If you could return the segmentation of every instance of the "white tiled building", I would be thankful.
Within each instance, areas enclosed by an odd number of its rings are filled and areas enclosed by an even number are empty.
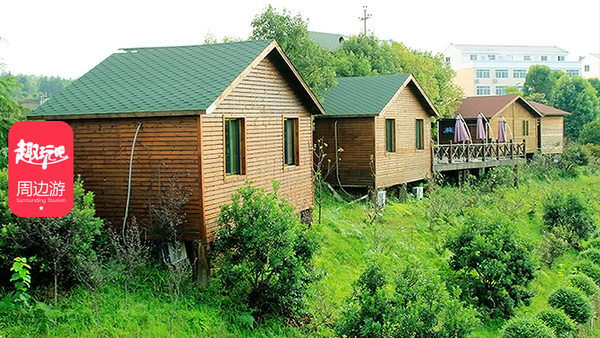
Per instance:
[[[589,54],[581,59],[581,65],[582,71],[581,76],[587,79],[592,78],[600,78],[600,54]]]
[[[567,61],[568,52],[558,47],[552,46],[511,46],[451,44],[443,51],[446,60],[457,73],[454,83],[463,88],[466,96],[505,95],[504,89],[508,86],[515,86],[521,89],[524,84],[529,67],[536,64],[546,65],[553,70],[562,70],[570,76],[581,75],[581,63],[577,61]]]

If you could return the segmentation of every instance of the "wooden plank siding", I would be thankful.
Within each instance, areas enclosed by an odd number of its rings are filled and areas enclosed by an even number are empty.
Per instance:
[[[419,94],[410,84],[394,97],[383,113],[375,118],[376,188],[384,188],[424,179],[431,170],[432,166],[431,159],[431,123],[430,117],[423,105],[417,98]],[[386,136],[385,119],[395,119],[395,152],[386,152]],[[423,119],[423,149],[416,149],[416,119]]]
[[[343,149],[343,152],[339,153],[339,178],[342,186],[351,187],[366,187],[374,185],[370,167],[370,157],[375,154],[375,139],[374,132],[373,117],[364,117],[362,118],[320,118],[315,121],[314,143],[316,144],[317,140],[322,139],[329,145],[326,149],[327,158],[332,160],[332,168],[335,160],[335,124],[337,120],[338,147]],[[327,178],[328,182],[334,185],[339,185],[335,171],[332,171]]]
[[[216,220],[221,205],[231,203],[231,194],[239,187],[244,185],[246,180],[252,180],[254,186],[264,187],[266,191],[272,191],[272,179],[280,182],[279,195],[291,202],[296,208],[297,213],[313,207],[312,154],[310,150],[312,143],[312,122],[311,115],[273,62],[268,56],[260,62],[223,100],[212,113],[201,117],[202,130],[205,212],[208,241],[213,238],[213,234],[217,227]],[[226,176],[224,165],[224,128],[223,123],[225,118],[244,118],[245,139],[246,174]],[[284,167],[283,118],[299,118],[299,162],[297,166]]]
[[[192,194],[189,202],[184,209],[187,221],[181,228],[185,238],[196,238],[200,237],[201,211],[198,177],[198,116],[188,116],[186,117],[163,117],[136,119],[107,119],[65,120],[74,131],[74,174],[81,174],[85,189],[94,192],[97,215],[111,222],[113,226],[120,227],[124,216],[127,197],[130,153],[137,127],[142,122],[136,142],[133,159],[131,186],[130,209],[129,215],[137,217],[143,222],[147,220],[149,200],[157,204],[160,187],[167,187],[172,175],[177,175],[181,184],[189,188]]]
[[[496,140],[498,136],[499,120],[501,115],[506,120],[512,132],[512,138],[509,130],[507,130],[506,138],[508,143],[512,139],[516,142],[521,142],[526,141],[526,154],[534,153],[538,151],[538,141],[537,118],[530,113],[524,106],[517,101],[513,103],[505,109],[491,118],[489,122]],[[524,135],[523,125],[523,121],[529,121],[529,135]]]
[[[564,137],[564,119],[563,115],[555,116],[546,115],[540,120],[541,126],[541,152],[545,154],[558,153],[562,153],[563,149]]]

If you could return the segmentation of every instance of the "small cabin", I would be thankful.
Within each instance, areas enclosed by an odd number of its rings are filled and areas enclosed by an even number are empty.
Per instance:
[[[272,179],[280,182],[280,196],[291,202],[297,211],[310,216],[313,205],[312,155],[312,116],[324,114],[323,108],[275,41],[258,40],[230,43],[172,47],[130,48],[111,55],[56,96],[31,113],[29,119],[64,121],[72,127],[74,134],[74,172],[84,179],[84,188],[94,192],[97,215],[108,220],[117,228],[122,225],[130,192],[129,215],[142,219],[148,214],[149,204],[158,199],[159,189],[167,187],[173,175],[193,193],[184,209],[187,221],[180,229],[185,241],[200,240],[204,243],[210,242],[217,227],[216,221],[220,206],[231,202],[230,195],[248,179],[272,192]]]
[[[541,138],[540,143],[541,145],[540,150],[542,154],[549,154],[562,153],[564,144],[564,117],[571,114],[570,113],[547,105],[531,101],[531,103],[537,110],[543,114],[543,116],[540,120],[540,136]]]
[[[314,143],[321,139],[329,146],[328,156],[337,167],[328,177],[329,182],[337,186],[381,189],[424,179],[431,171],[432,166],[431,133],[431,118],[440,115],[413,76],[409,74],[398,74],[381,76],[338,78],[338,85],[324,94],[323,105],[326,115],[315,115]],[[335,159],[335,147],[344,149],[338,154],[339,160]]]

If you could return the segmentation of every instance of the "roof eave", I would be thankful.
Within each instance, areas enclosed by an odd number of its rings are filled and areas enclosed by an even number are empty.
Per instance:
[[[188,116],[206,114],[206,110],[194,110],[188,111],[166,111],[144,112],[113,113],[99,113],[77,114],[53,115],[44,115],[28,116],[27,120],[69,120],[92,119],[124,118],[135,118],[158,117]]]

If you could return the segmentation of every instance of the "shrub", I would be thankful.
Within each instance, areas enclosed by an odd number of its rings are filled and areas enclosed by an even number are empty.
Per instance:
[[[570,287],[561,287],[553,292],[549,297],[548,303],[551,307],[561,309],[573,320],[579,324],[583,324],[590,320],[593,314],[592,306],[583,293],[577,289]]]
[[[581,239],[587,239],[594,231],[596,227],[593,216],[595,212],[593,205],[583,196],[575,192],[556,192],[549,195],[546,199],[543,206],[544,210],[543,220],[548,230],[551,230],[562,225],[569,231],[573,232],[577,236],[572,240],[571,244],[575,244],[576,240]]]
[[[578,167],[587,166],[590,162],[590,154],[587,148],[581,144],[576,142],[571,142],[566,144],[560,157],[560,166],[568,176],[577,176],[578,172],[577,169]]]
[[[595,295],[598,291],[598,286],[592,278],[582,273],[578,273],[573,275],[568,276],[567,281],[569,285],[574,287],[582,291],[586,296],[591,297]]]
[[[541,319],[534,317],[515,317],[508,321],[502,330],[502,338],[552,338],[556,337],[552,329],[545,325]]]
[[[579,259],[586,260],[586,259],[592,261],[595,265],[600,265],[600,249],[594,248],[590,248],[581,252],[578,257]]]
[[[600,249],[600,238],[596,237],[589,240],[584,246],[585,249],[593,248]]]
[[[452,252],[449,264],[465,287],[464,296],[470,298],[493,317],[502,316],[507,317],[511,315],[515,306],[522,302],[528,306],[532,293],[524,289],[535,277],[536,266],[533,260],[532,245],[518,238],[514,226],[503,218],[493,219],[488,219],[481,213],[472,213],[456,231],[448,235],[444,246]]]
[[[552,308],[548,308],[539,312],[537,316],[540,319],[549,327],[554,330],[555,335],[559,338],[566,338],[571,337],[571,334],[576,330],[577,326],[575,322],[561,309]]]
[[[600,267],[592,262],[588,260],[578,262],[574,265],[574,269],[592,278],[593,281],[598,285],[600,285]]]
[[[540,255],[541,262],[549,266],[552,264],[555,259],[561,255],[570,247],[568,242],[564,239],[552,232],[546,232],[542,238],[542,242],[538,248]]]
[[[460,293],[450,294],[438,275],[424,270],[416,263],[410,263],[394,275],[394,289],[390,288],[386,272],[381,263],[372,261],[354,284],[352,296],[348,300],[336,327],[336,333],[341,337],[467,337],[479,321],[475,318],[475,310],[471,307],[467,307],[455,297]]]
[[[316,279],[313,269],[312,259],[319,246],[318,241],[313,232],[306,225],[300,224],[294,212],[294,207],[285,200],[279,200],[278,187],[274,182],[274,192],[265,194],[264,189],[251,186],[251,182],[247,182],[245,186],[239,188],[232,196],[232,205],[222,205],[218,218],[218,224],[221,228],[217,231],[217,239],[213,245],[216,258],[215,280],[236,303],[243,304],[257,311],[253,314],[259,319],[268,314],[281,314],[290,316],[298,314],[305,306],[306,285]]]

